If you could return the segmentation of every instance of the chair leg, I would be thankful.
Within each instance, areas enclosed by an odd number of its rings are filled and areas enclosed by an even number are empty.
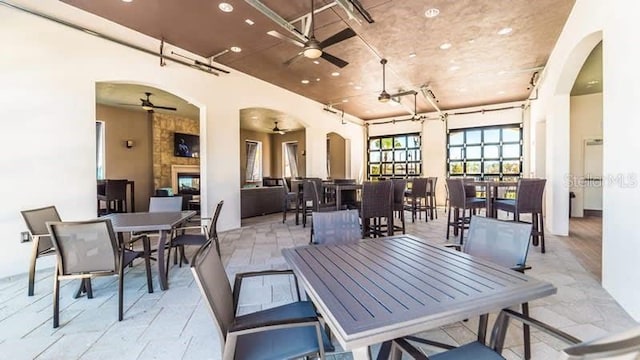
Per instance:
[[[447,223],[446,239],[449,239],[451,223],[451,208],[449,207]]]
[[[88,299],[92,299],[93,297],[92,289],[91,278],[85,278],[87,279],[83,279],[86,293],[87,293],[87,297]]]
[[[526,324],[523,324],[524,349],[524,356],[525,360],[527,360],[531,359],[531,351],[530,330],[530,326]],[[523,303],[522,306],[522,314],[527,317],[529,316],[529,310],[528,303]]]
[[[153,287],[151,271],[150,258],[150,245],[148,237],[144,236],[146,237],[142,239],[143,243],[144,258],[145,266],[147,281],[148,289],[148,293],[153,293]]]
[[[58,269],[57,264],[55,267],[53,293],[53,328],[55,328],[59,327],[59,288]]]
[[[166,258],[166,262],[165,271],[166,277],[168,280],[168,276],[171,254],[173,247],[174,246],[169,246],[168,248],[168,252]],[[177,253],[177,248],[176,251]],[[175,263],[174,264],[175,266]]]
[[[478,330],[478,336],[477,340],[482,344],[486,344],[486,334],[488,323],[488,314],[482,314],[484,315],[480,315],[479,319]]]
[[[121,264],[118,274],[118,320],[121,321],[123,320],[123,288],[124,274],[123,267]]]
[[[33,249],[30,260],[29,272],[28,277],[28,296],[33,296],[34,294],[35,273],[36,263],[38,256],[38,241],[37,236],[34,240]]]
[[[545,253],[545,241],[544,226],[544,222],[542,213],[538,213],[537,215],[539,220],[539,228],[538,228],[540,240],[541,249],[541,253]]]
[[[466,210],[464,208],[462,211],[462,216],[460,219],[459,226],[460,226],[459,230],[460,234],[459,235],[459,244],[461,245],[463,244],[463,240],[465,225],[465,219],[466,213],[465,215]],[[471,213],[471,209],[470,212],[470,217],[472,216]]]

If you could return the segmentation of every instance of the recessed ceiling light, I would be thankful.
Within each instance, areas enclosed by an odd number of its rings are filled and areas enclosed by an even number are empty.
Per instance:
[[[506,35],[512,32],[513,29],[509,27],[507,27],[500,29],[498,32],[499,35]]]
[[[321,79],[320,78],[316,78],[316,80],[318,83]]]
[[[452,44],[448,42],[446,42],[440,45],[440,49],[445,50],[446,50],[452,47]]]
[[[242,49],[241,48],[236,46],[233,46],[229,49],[233,52],[234,52],[238,53],[242,51]]]
[[[340,75],[340,73],[338,72],[332,72],[331,75],[332,76],[336,77]]]
[[[317,60],[314,60],[313,63],[317,65],[321,63]]]
[[[425,13],[424,13],[427,18],[433,18],[439,15],[440,11],[439,9],[435,8],[430,8],[426,10]]]
[[[469,38],[468,43],[473,44],[475,41],[475,39],[470,39]]]
[[[360,90],[363,88],[361,86],[357,85],[353,87],[355,88],[353,89]]]
[[[253,20],[249,19],[245,19],[245,23],[247,23],[249,25],[254,25],[255,23]]]
[[[413,58],[416,57],[416,53],[415,52],[411,52],[409,55],[409,58]]]
[[[218,5],[218,6],[221,11],[226,12],[228,13],[233,11],[233,9],[234,9],[232,5],[228,3],[223,2]]]
[[[300,83],[305,84],[309,84],[310,81],[306,79],[304,79],[300,81],[302,82]]]
[[[460,69],[460,66],[454,65],[448,68],[450,69],[448,70],[452,71],[456,71]]]
[[[346,103],[350,100],[346,99],[343,99],[342,102],[344,103]]]
[[[599,83],[599,81],[597,80],[590,80],[592,81],[588,81],[587,84],[590,85],[594,85]]]
[[[498,95],[502,95],[505,94],[505,91],[501,90],[497,92]]]
[[[134,0],[121,0],[124,2],[129,3],[133,1]]]

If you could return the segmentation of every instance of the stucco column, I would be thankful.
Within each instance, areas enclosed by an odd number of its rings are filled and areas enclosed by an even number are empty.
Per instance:
[[[547,181],[545,193],[546,207],[545,223],[547,231],[556,235],[568,236],[569,224],[568,214],[569,192],[570,128],[570,101],[569,94],[554,96],[550,102],[546,125],[546,177]]]

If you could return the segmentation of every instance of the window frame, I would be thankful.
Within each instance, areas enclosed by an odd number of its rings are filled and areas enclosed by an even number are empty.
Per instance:
[[[422,172],[422,137],[420,132],[369,136],[367,140],[367,179],[374,180],[382,178],[412,178],[421,176]],[[390,146],[383,146],[383,140],[388,140],[392,141]],[[372,168],[377,165],[378,171],[373,173]],[[378,146],[374,147],[371,145],[378,141]],[[418,139],[418,144],[415,143],[415,139]],[[413,138],[413,144],[409,143]],[[376,154],[372,158],[372,154]]]

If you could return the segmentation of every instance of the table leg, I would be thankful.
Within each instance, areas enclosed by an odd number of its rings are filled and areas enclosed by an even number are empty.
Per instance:
[[[341,201],[342,203],[341,196],[342,192],[339,187],[336,187],[335,191],[336,201],[336,210],[341,210]]]
[[[161,290],[168,290],[168,280],[166,274],[164,254],[168,231],[160,231],[159,236],[157,248],[157,253],[158,273],[160,282],[160,286]]]
[[[352,350],[353,359],[356,360],[371,360],[370,353],[369,355],[368,347],[360,347],[362,348],[357,348]]]

